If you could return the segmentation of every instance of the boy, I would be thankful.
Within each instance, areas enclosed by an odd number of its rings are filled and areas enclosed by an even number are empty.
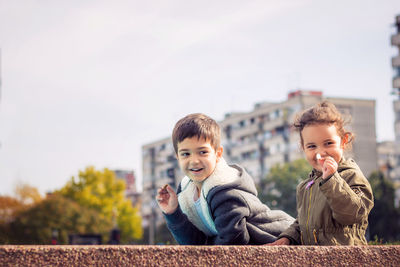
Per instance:
[[[172,137],[175,152],[181,169],[186,175],[179,185],[176,194],[169,185],[159,189],[156,198],[158,204],[163,212],[169,229],[179,244],[192,245],[207,245],[264,244],[273,242],[295,219],[282,211],[271,210],[257,198],[257,192],[253,180],[244,169],[236,165],[228,165],[222,157],[223,148],[220,144],[220,127],[214,120],[203,114],[196,113],[188,115],[177,122],[174,128]]]

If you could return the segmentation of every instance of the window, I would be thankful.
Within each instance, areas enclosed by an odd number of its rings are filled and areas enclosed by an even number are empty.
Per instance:
[[[270,139],[272,136],[271,131],[265,131],[264,134],[264,138],[266,139]]]
[[[177,160],[175,156],[176,155],[170,155],[167,157],[167,161],[169,162],[173,162],[177,161]]]
[[[225,130],[226,137],[229,139],[231,138],[231,132],[232,128],[231,125],[227,125],[224,130]]]
[[[242,160],[257,159],[259,155],[257,151],[255,150],[251,150],[253,151],[243,152],[241,155]]]

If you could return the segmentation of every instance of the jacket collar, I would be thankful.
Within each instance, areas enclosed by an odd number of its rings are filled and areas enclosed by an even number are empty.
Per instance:
[[[239,170],[228,165],[222,156],[216,165],[216,166],[212,174],[207,178],[203,181],[202,188],[202,195],[207,196],[209,191],[216,186],[230,183],[238,179],[240,175]],[[192,182],[189,177],[185,176],[181,181],[181,185],[182,191]]]

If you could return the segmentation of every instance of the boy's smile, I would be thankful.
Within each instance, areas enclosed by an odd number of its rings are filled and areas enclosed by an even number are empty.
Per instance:
[[[210,142],[203,138],[199,138],[196,136],[184,139],[183,141],[178,143],[178,150],[177,157],[181,170],[193,181],[199,183],[203,182],[207,178],[212,174],[214,170],[217,163],[222,156],[223,148],[219,147],[217,151],[211,146]]]

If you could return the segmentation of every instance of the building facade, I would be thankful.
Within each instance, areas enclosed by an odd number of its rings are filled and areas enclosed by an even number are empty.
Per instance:
[[[267,174],[273,165],[289,162],[303,157],[302,151],[299,144],[299,134],[290,127],[297,113],[323,100],[327,100],[335,104],[340,111],[347,117],[350,115],[352,119],[347,129],[355,133],[356,137],[352,151],[346,155],[354,158],[367,176],[373,171],[377,169],[377,155],[375,121],[375,100],[352,99],[324,97],[321,91],[298,91],[289,93],[286,101],[278,103],[257,103],[252,111],[226,114],[223,120],[219,122],[222,132],[222,144],[224,148],[224,156],[227,162],[241,165],[253,176],[256,183]],[[156,189],[167,183],[176,187],[183,175],[178,166],[170,137],[142,146],[143,170],[143,196],[142,213],[144,228],[154,223],[153,227],[164,222],[162,215],[156,205],[154,198]]]
[[[395,116],[394,128],[395,134],[395,139],[394,144],[396,161],[392,170],[392,174],[388,177],[391,177],[395,185],[396,189],[396,205],[399,206],[400,196],[400,14],[395,19],[395,25],[396,31],[391,37],[391,45],[398,48],[398,54],[392,58],[392,66],[394,71],[394,75],[392,80],[393,94],[397,96],[393,103],[393,108]]]
[[[125,191],[125,197],[129,199],[132,203],[133,206],[139,208],[140,210],[141,202],[141,195],[137,190],[137,182],[136,177],[133,170],[123,170],[117,169],[119,170],[113,170],[114,174],[115,174],[116,178],[124,181],[126,186]]]

